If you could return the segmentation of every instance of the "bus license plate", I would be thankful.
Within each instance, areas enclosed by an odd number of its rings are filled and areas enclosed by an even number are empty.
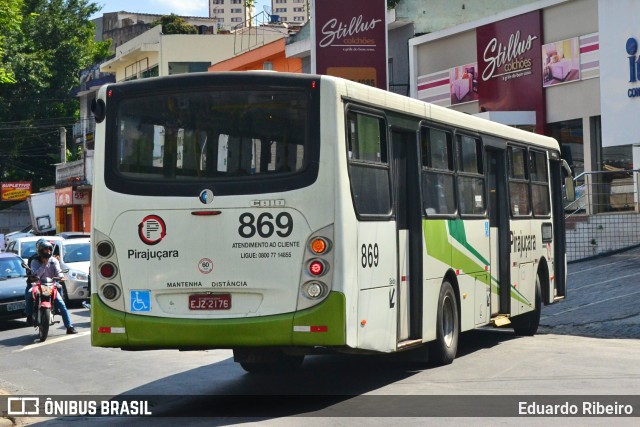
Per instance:
[[[201,294],[189,295],[189,310],[229,310],[231,307],[231,295],[229,294],[205,295]]]
[[[25,302],[23,301],[19,301],[21,302],[16,302],[7,304],[7,311],[12,311],[21,310],[25,308]]]

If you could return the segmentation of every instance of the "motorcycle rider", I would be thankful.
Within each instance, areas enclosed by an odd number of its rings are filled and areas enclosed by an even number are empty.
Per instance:
[[[52,244],[44,239],[40,239],[36,244],[36,252],[35,256],[29,258],[29,266],[34,274],[41,281],[46,281],[47,278],[64,278],[60,266],[58,259],[52,255],[53,248]],[[67,308],[62,297],[61,292],[56,292],[55,306],[60,312],[68,334],[78,334],[71,321]],[[25,311],[27,315],[27,325],[32,324],[33,306],[33,297],[30,288],[30,282],[25,293]]]

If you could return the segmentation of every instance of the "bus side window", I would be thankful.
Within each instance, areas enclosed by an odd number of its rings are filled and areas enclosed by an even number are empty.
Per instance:
[[[422,128],[421,133],[422,161],[422,186],[425,214],[430,215],[450,215],[456,212],[454,189],[454,170],[452,137],[451,133],[439,129],[427,128]]]
[[[483,215],[486,209],[485,196],[485,185],[483,167],[482,144],[481,139],[463,135],[457,135],[458,151],[459,156],[458,169],[458,180],[459,210],[462,215]]]
[[[533,214],[536,216],[548,216],[550,213],[550,203],[549,182],[546,153],[530,150],[530,170],[531,184],[532,206]]]
[[[379,118],[362,114],[349,113],[349,131],[348,148],[350,160],[358,160],[379,163],[387,163],[387,154],[386,139],[384,140],[384,131],[380,128]]]
[[[508,148],[509,188],[510,206],[511,216],[528,216],[530,212],[528,171],[526,159],[526,149],[512,146]]]
[[[387,151],[386,122],[382,117],[351,111],[348,114],[348,127],[347,144],[349,167],[349,174],[351,182],[352,195],[357,214],[364,215],[388,215],[391,211],[391,198],[389,168],[387,161]]]

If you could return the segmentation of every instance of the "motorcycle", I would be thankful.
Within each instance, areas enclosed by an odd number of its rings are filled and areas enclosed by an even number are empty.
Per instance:
[[[35,279],[31,284],[31,291],[33,298],[33,320],[34,326],[38,331],[40,342],[44,342],[48,338],[49,327],[57,322],[54,319],[55,312],[54,308],[54,304],[61,285],[57,282],[62,279],[54,278],[55,279],[48,278],[44,281],[37,278],[29,267],[23,264],[29,275]],[[68,268],[61,271],[64,273],[68,272]]]

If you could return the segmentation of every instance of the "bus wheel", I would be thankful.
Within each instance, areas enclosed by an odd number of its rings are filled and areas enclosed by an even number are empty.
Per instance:
[[[436,340],[429,344],[429,358],[430,362],[436,365],[444,365],[452,363],[455,357],[457,351],[459,332],[459,321],[457,305],[455,293],[452,286],[448,281],[444,281],[441,287],[439,297],[437,311]]]
[[[515,317],[512,322],[514,331],[515,334],[519,336],[533,336],[537,331],[540,321],[542,300],[541,293],[540,277],[538,273],[536,276],[535,299],[535,306],[534,310],[526,314]]]

